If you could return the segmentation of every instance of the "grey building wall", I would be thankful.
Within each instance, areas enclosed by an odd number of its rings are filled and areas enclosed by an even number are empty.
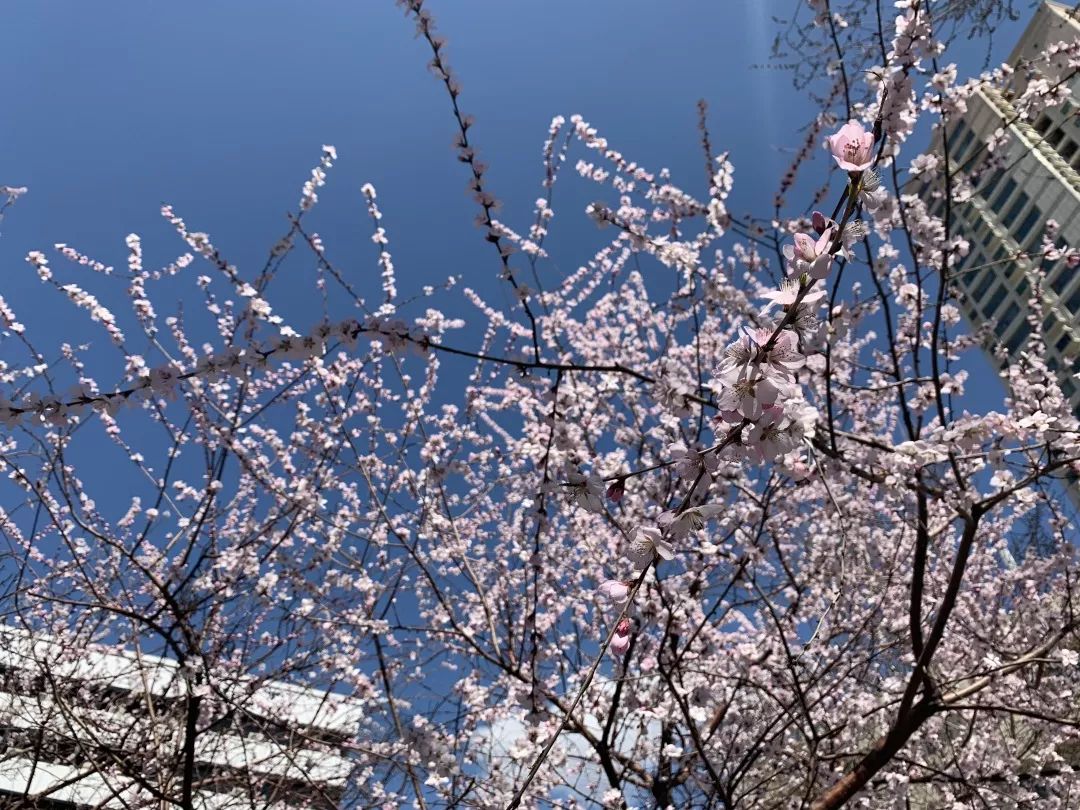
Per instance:
[[[969,100],[967,112],[948,127],[950,173],[955,179],[963,175],[975,180],[970,200],[951,204],[951,231],[970,241],[970,253],[954,271],[952,280],[961,311],[975,329],[990,324],[991,333],[984,347],[991,362],[1002,372],[1020,354],[1031,334],[1029,303],[1041,269],[1045,273],[1041,289],[1042,319],[1036,327],[1047,345],[1045,358],[1074,411],[1080,417],[1080,269],[1069,266],[1065,259],[1049,260],[1041,256],[1045,223],[1051,218],[1061,226],[1056,244],[1080,247],[1080,106],[1071,100],[1043,111],[1032,120],[1022,120],[1013,102],[1035,77],[1063,83],[1080,97],[1080,78],[1069,79],[1064,59],[1050,65],[1028,65],[1050,44],[1080,38],[1080,15],[1059,2],[1043,2],[1009,57],[1015,72],[1006,88],[981,87]],[[923,180],[915,187],[934,215],[941,216],[944,210],[942,171]],[[1007,147],[992,154],[985,146],[998,129],[1008,129]],[[1080,487],[1074,479],[1068,494],[1080,508]],[[941,154],[940,135],[931,148]]]

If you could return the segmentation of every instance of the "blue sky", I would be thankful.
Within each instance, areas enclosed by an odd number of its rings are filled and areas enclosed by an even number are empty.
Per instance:
[[[261,260],[324,142],[336,145],[341,159],[325,199],[319,228],[344,256],[368,233],[357,189],[368,180],[378,187],[403,288],[462,271],[476,285],[494,282],[493,258],[471,224],[475,213],[464,192],[465,174],[451,153],[452,125],[444,92],[425,68],[431,55],[397,7],[387,2],[188,2],[181,13],[166,5],[120,0],[106,4],[59,2],[18,4],[4,12],[10,70],[2,93],[6,120],[0,133],[0,180],[32,190],[5,224],[4,262],[20,262],[26,250],[64,241],[111,263],[124,259],[123,235],[137,230],[161,261],[180,248],[156,213],[166,200],[197,229],[209,232],[237,265]],[[791,128],[810,111],[805,105],[783,123],[781,112],[799,101],[783,77],[747,66],[766,62],[771,32],[764,3],[544,2],[472,2],[431,4],[464,87],[463,106],[477,117],[476,137],[508,219],[524,223],[539,189],[539,150],[552,115],[580,112],[627,154],[650,167],[666,166],[701,187],[703,170],[695,125],[695,101],[702,96],[712,101],[716,147],[754,155],[755,167],[744,169],[746,180],[776,176],[784,158],[776,149],[793,142]],[[30,284],[30,275],[8,270],[8,296]]]
[[[338,256],[371,257],[359,185],[370,180],[378,188],[403,293],[456,272],[481,290],[495,285],[495,260],[472,223],[475,212],[464,191],[465,173],[450,151],[453,129],[444,92],[425,68],[430,52],[391,0],[216,2],[192,0],[180,6],[124,0],[100,4],[54,0],[10,5],[4,12],[8,80],[0,91],[5,115],[0,130],[0,183],[29,186],[30,192],[4,224],[5,293],[29,325],[54,313],[31,274],[18,266],[27,251],[64,241],[108,263],[122,264],[126,233],[143,234],[149,263],[166,263],[182,247],[156,213],[169,201],[194,229],[206,231],[241,270],[263,260],[323,143],[335,144],[341,157],[319,212],[319,229]],[[801,0],[707,0],[658,3],[645,0],[582,2],[567,0],[434,2],[429,5],[450,45],[450,61],[464,84],[463,107],[477,117],[475,136],[509,223],[524,226],[539,188],[539,150],[552,115],[581,113],[630,158],[652,168],[667,166],[693,193],[705,194],[694,103],[709,100],[715,149],[731,149],[737,169],[733,211],[768,215],[771,193],[813,109],[779,70],[750,67],[768,63],[774,14],[789,15]],[[582,261],[592,246],[561,245],[567,261]],[[580,208],[562,208],[557,225],[580,215]]]

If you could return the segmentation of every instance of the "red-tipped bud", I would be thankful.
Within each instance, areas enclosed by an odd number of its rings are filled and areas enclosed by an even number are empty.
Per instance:
[[[625,480],[621,478],[610,484],[606,491],[606,496],[612,501],[616,503],[620,503],[625,493]]]

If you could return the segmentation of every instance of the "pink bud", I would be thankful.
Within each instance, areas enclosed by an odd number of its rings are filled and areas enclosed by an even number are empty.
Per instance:
[[[629,647],[630,641],[631,624],[629,619],[623,618],[617,626],[615,633],[610,643],[609,648],[613,654],[618,655],[625,654]]]
[[[606,494],[609,499],[616,503],[621,502],[623,496],[625,492],[625,483],[624,479],[618,479],[609,486],[606,491]]]

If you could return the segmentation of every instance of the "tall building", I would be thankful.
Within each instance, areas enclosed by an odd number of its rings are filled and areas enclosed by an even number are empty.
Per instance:
[[[1033,81],[1044,77],[1051,86],[1060,82],[1080,97],[1080,77],[1068,78],[1070,71],[1064,58],[1048,65],[1037,59],[1048,46],[1080,38],[1080,14],[1070,6],[1048,0],[1039,6],[1008,60],[1015,71],[1004,91],[984,85],[969,99],[967,112],[948,127],[950,169],[977,179],[970,201],[951,205],[952,232],[970,241],[970,252],[954,273],[960,308],[973,327],[991,326],[985,348],[992,363],[1001,371],[1023,350],[1032,330],[1028,318],[1036,263],[1045,273],[1042,291],[1043,318],[1038,326],[1047,346],[1046,358],[1075,414],[1080,412],[1080,276],[1080,267],[1070,266],[1064,259],[1050,260],[1040,256],[1047,219],[1060,224],[1056,245],[1080,246],[1080,106],[1071,100],[1045,110],[1032,120],[1022,119],[1013,103]],[[937,175],[918,186],[933,215],[941,216],[944,210],[941,166]],[[1007,146],[992,153],[984,146],[1000,128],[1008,131]],[[1068,493],[1080,507],[1080,487],[1074,479]],[[941,153],[940,136],[932,149]]]
[[[287,683],[234,678],[207,691],[196,720],[198,734],[187,736],[185,679],[175,660],[150,655],[73,649],[13,627],[0,625],[0,806],[76,810],[84,808],[178,808],[185,776],[192,782],[192,805],[199,810],[290,810],[294,808],[335,808],[340,804],[353,766],[344,749],[345,741],[353,738],[363,719],[355,703],[340,695]],[[189,756],[184,743],[194,740]]]
[[[954,233],[963,234],[971,243],[971,251],[957,271],[961,308],[975,327],[992,322],[995,339],[1001,341],[1011,357],[1021,350],[1030,330],[1027,320],[1031,269],[1039,261],[1047,275],[1043,291],[1044,319],[1041,327],[1048,349],[1047,364],[1059,371],[1060,385],[1074,407],[1080,404],[1080,387],[1074,378],[1080,352],[1080,269],[1069,267],[1064,260],[1047,261],[1019,256],[1040,251],[1045,222],[1054,218],[1061,226],[1057,244],[1080,245],[1080,106],[1070,101],[1045,110],[1032,122],[1021,120],[1010,99],[1020,94],[1034,75],[1024,65],[1047,45],[1080,37],[1080,15],[1058,2],[1042,2],[1008,61],[1017,68],[1013,86],[1004,93],[992,87],[981,87],[969,101],[967,113],[948,129],[951,167],[975,172],[991,154],[982,147],[998,128],[1006,127],[1011,135],[1002,167],[984,171],[969,203],[952,205]],[[1052,82],[1059,80],[1062,66],[1052,66],[1041,73]],[[930,203],[931,214],[941,215],[945,203],[939,194]],[[940,180],[924,187],[924,193],[940,187]],[[1069,86],[1080,91],[1080,78],[1072,78]]]

